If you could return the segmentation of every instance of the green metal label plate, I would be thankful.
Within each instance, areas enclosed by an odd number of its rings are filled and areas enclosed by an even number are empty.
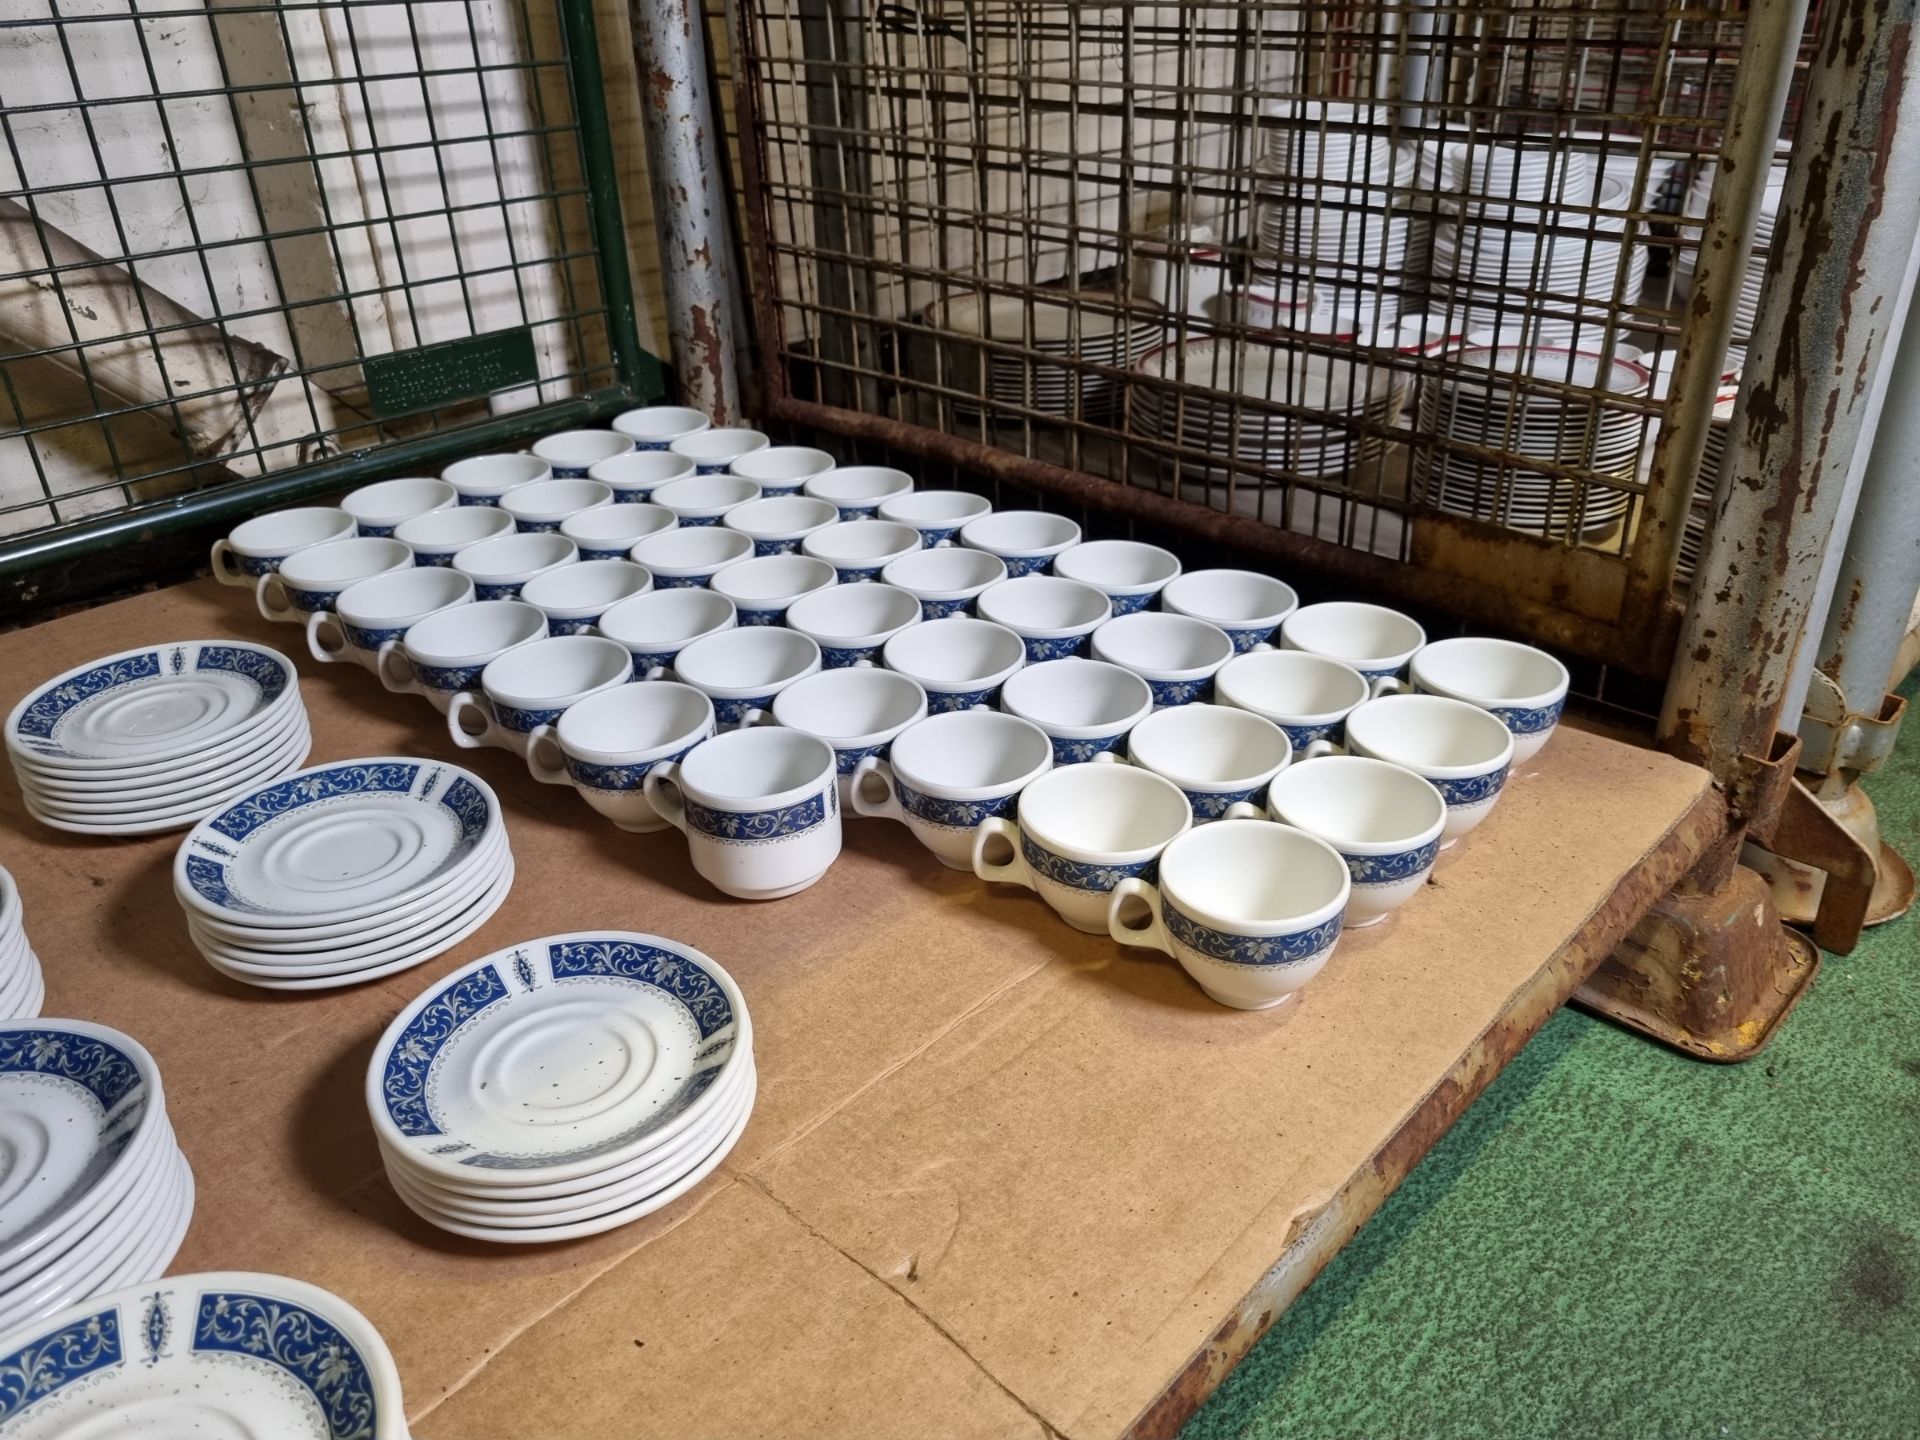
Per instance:
[[[374,412],[383,417],[407,414],[534,383],[539,378],[531,327],[521,327],[369,358],[362,367]]]

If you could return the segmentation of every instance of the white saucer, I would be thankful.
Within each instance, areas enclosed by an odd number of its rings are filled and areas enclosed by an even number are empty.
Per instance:
[[[47,796],[22,779],[23,797],[30,811],[45,824],[79,831],[100,830],[112,833],[131,833],[136,829],[184,828],[213,810],[299,768],[312,747],[309,729],[303,720],[274,747],[238,773],[220,780],[210,789],[185,791],[148,801],[137,799],[76,802]]]
[[[293,732],[307,725],[304,705],[295,704],[281,707],[239,744],[175,763],[151,776],[127,777],[114,771],[80,777],[48,774],[28,765],[16,766],[23,785],[49,800],[67,802],[112,800],[124,803],[165,802],[181,792],[207,790],[258,767],[264,758],[282,746]]]

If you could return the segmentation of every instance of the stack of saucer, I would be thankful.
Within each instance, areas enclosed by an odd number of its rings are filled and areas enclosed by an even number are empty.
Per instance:
[[[1024,297],[962,295],[926,310],[927,324],[950,335],[988,341],[999,348],[953,345],[944,382],[955,390],[985,396],[997,407],[1023,408],[1061,417],[1110,409],[1119,394],[1115,378],[1073,366],[1076,361],[1123,371],[1163,337],[1164,317],[1155,303],[1140,297],[1123,298],[1110,292],[1061,292]],[[957,414],[977,414],[963,402],[956,402]]]
[[[0,1134],[7,1136],[13,1162],[0,1196],[0,1330],[9,1330],[91,1296],[163,1275],[184,1237],[193,1210],[194,1180],[166,1116],[160,1077],[152,1057],[132,1039],[108,1027],[71,1020],[46,1020],[0,1025]]]
[[[45,990],[40,964],[26,937],[23,925],[23,908],[17,886],[9,872],[0,866],[0,1021],[38,1017],[44,1000]]]
[[[174,889],[195,945],[214,968],[234,979],[271,989],[312,990],[356,984],[415,966],[455,946],[488,919],[507,895],[515,872],[498,799],[484,781],[457,766],[410,757],[354,759],[310,768],[241,798],[203,820],[182,843],[174,862]]]
[[[720,1165],[746,1126],[757,1091],[750,1021],[739,987],[715,961],[690,946],[649,934],[600,930],[545,937],[494,953],[439,980],[396,1018],[375,1046],[365,1093],[390,1182],[407,1207],[436,1227],[471,1238],[514,1244],[560,1241],[600,1233],[648,1215],[690,1191]]]
[[[48,681],[21,700],[6,719],[4,741],[30,813],[51,827],[82,834],[133,835],[183,828],[235,796],[299,767],[309,751],[310,737],[295,670],[286,657],[266,647],[239,641],[192,641],[131,650],[90,662]]]

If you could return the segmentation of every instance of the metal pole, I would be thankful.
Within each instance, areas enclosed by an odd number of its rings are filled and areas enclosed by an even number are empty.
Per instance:
[[[693,0],[631,0],[631,19],[637,72],[640,78],[644,136],[673,362],[682,402],[705,412],[716,424],[732,424],[740,418],[740,397],[735,348],[737,293],[733,272],[734,247],[718,147],[719,134],[708,89],[705,17]]]

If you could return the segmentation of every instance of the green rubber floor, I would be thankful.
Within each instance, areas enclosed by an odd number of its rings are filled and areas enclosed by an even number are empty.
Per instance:
[[[1535,1436],[1582,1440],[1842,1440],[1920,1435],[1920,934],[1913,915],[1871,931],[1851,956],[1827,956],[1820,977],[1769,1049],[1743,1066],[1697,1064],[1571,1009],[1558,1013],[1187,1425],[1182,1440],[1510,1440]],[[1920,857],[1920,734],[1868,783],[1887,840],[1911,860]]]

